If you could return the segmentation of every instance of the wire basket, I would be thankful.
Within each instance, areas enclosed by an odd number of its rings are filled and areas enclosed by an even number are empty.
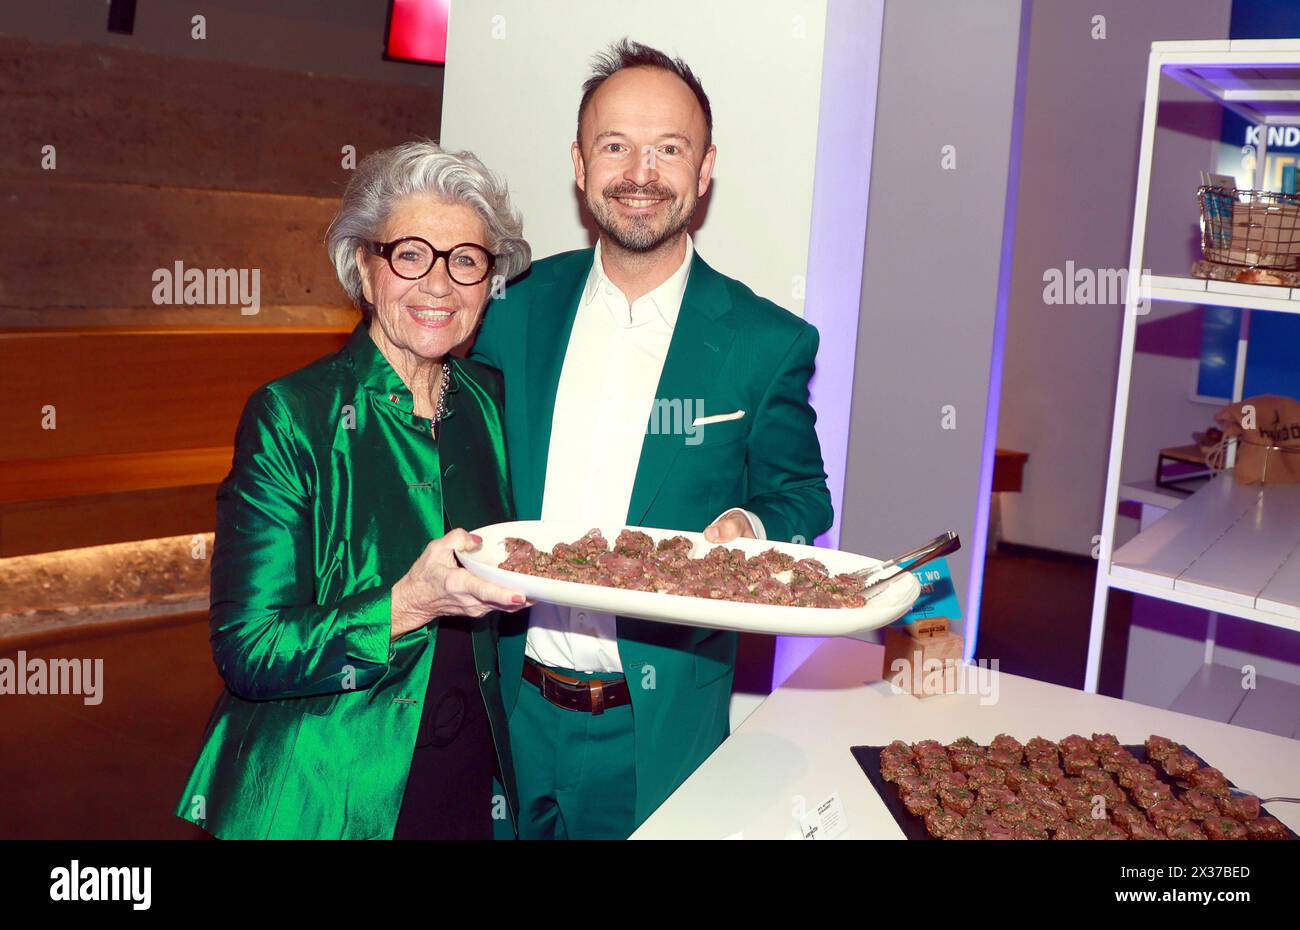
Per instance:
[[[1224,266],[1282,271],[1300,271],[1300,195],[1265,191],[1203,186],[1198,189],[1202,251],[1206,262]]]

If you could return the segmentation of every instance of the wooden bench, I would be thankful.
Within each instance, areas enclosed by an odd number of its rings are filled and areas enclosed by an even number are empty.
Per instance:
[[[259,385],[342,347],[346,332],[290,331],[248,327],[226,331],[136,332],[107,331],[0,333],[0,370],[5,371],[6,399],[0,410],[0,557],[213,530],[215,487],[228,471],[235,428],[246,399]],[[55,429],[42,428],[47,405],[53,408]]]

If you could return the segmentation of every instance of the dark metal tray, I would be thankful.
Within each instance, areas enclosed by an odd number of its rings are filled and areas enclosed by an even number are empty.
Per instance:
[[[850,750],[907,839],[924,840],[934,840],[939,839],[929,834],[923,819],[911,814],[903,804],[897,786],[884,780],[881,774],[880,758],[883,746],[853,746]],[[1126,745],[1126,749],[1141,762],[1147,762],[1145,745]],[[1160,778],[1172,787],[1182,788],[1180,783],[1169,776],[1157,765],[1156,770]],[[1202,766],[1209,765],[1198,754],[1184,746],[1183,750],[1193,757]],[[1240,790],[1229,780],[1229,786],[1234,794],[1243,795],[1249,793]],[[1292,840],[1300,839],[1295,832],[1284,824]]]

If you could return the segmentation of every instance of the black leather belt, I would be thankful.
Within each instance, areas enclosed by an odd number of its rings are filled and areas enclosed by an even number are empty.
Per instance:
[[[582,680],[561,675],[525,656],[523,675],[524,680],[538,687],[543,697],[557,706],[566,709],[599,715],[609,708],[631,703],[630,692],[626,679],[607,681],[596,679]]]

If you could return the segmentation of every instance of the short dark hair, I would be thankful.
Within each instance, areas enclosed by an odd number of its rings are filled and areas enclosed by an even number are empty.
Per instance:
[[[673,58],[659,50],[624,37],[593,57],[591,75],[584,83],[578,112],[577,139],[581,145],[582,120],[587,105],[598,88],[612,75],[627,68],[640,67],[658,68],[672,73],[684,82],[693,93],[702,109],[706,124],[705,149],[711,144],[713,121],[710,103],[701,82],[688,65],[680,58]]]

